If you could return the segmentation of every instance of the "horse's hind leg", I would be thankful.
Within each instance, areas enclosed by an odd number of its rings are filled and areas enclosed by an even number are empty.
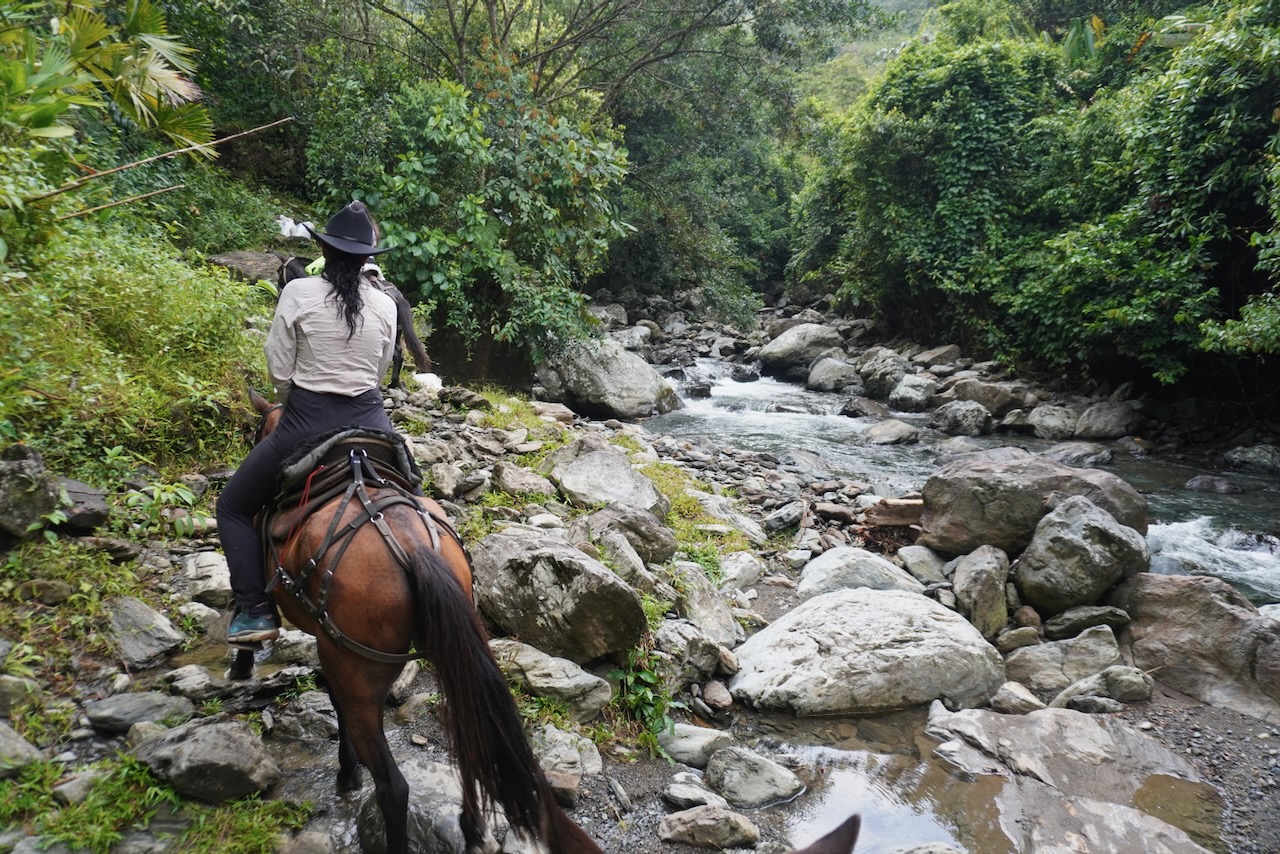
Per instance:
[[[386,828],[386,854],[408,854],[407,827],[409,786],[394,762],[383,728],[381,702],[342,702],[343,698],[334,693],[335,707],[339,709],[340,724],[350,751],[368,768],[375,785],[375,793]],[[342,766],[344,749],[340,741],[340,762],[339,785],[342,786],[343,774]],[[353,774],[358,777],[358,767]]]
[[[360,765],[347,728],[341,708],[331,689],[330,694],[337,716],[339,739],[338,751],[339,767],[337,778],[337,790],[340,794],[358,790],[361,786],[361,775]]]

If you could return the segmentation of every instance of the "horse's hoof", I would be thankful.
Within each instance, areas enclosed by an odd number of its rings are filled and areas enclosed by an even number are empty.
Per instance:
[[[362,777],[361,772],[357,771],[350,775],[344,775],[340,774],[337,779],[337,791],[340,795],[359,790],[362,786]]]

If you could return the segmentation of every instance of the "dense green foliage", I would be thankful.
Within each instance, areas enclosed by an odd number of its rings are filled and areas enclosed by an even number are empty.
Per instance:
[[[789,269],[794,289],[814,295],[828,293],[924,340],[951,337],[981,351],[1024,363],[1095,370],[1135,363],[1163,382],[1177,381],[1202,350],[1275,352],[1276,335],[1265,331],[1275,316],[1276,156],[1280,135],[1274,101],[1280,66],[1280,22],[1274,2],[1249,2],[1203,14],[1203,26],[1120,18],[1109,28],[1089,22],[1087,51],[1065,39],[1018,37],[1019,7],[967,1],[940,8],[938,38],[912,42],[889,64],[883,77],[853,109],[826,122],[811,153],[816,167],[801,199],[796,220],[797,248]],[[1041,11],[1029,19],[1065,34],[1083,30]]]

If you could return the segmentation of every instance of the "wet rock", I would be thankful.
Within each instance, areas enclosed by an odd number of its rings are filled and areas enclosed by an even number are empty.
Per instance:
[[[183,576],[188,586],[188,594],[193,601],[221,610],[231,605],[232,597],[229,568],[225,557],[219,552],[197,552],[183,558],[180,565]]]
[[[893,408],[903,412],[924,412],[929,408],[931,400],[937,389],[937,381],[928,376],[917,374],[905,374],[888,396],[888,401]]]
[[[1068,442],[1056,445],[1042,452],[1043,456],[1069,466],[1078,467],[1090,467],[1109,464],[1113,458],[1111,450],[1099,444],[1088,442]]]
[[[843,337],[832,327],[814,323],[802,323],[789,328],[767,343],[757,354],[765,371],[772,373],[785,373],[788,369],[800,367],[806,370],[816,357],[829,349],[843,347]]]
[[[1029,689],[1017,682],[1005,682],[991,699],[990,706],[994,711],[1004,714],[1024,714],[1041,709],[1046,708],[1046,704],[1037,697]]]
[[[1154,681],[1150,675],[1136,668],[1123,665],[1116,665],[1108,668],[1099,673],[1076,682],[1069,686],[1050,702],[1050,706],[1055,708],[1076,707],[1071,705],[1072,701],[1082,697],[1107,698],[1122,703],[1130,703],[1144,701],[1150,699],[1154,688]]]
[[[1075,436],[1081,439],[1115,439],[1141,432],[1143,421],[1141,414],[1135,409],[1132,403],[1125,401],[1102,401],[1089,406],[1081,415],[1076,425]]]
[[[1226,453],[1225,458],[1227,465],[1238,469],[1256,471],[1274,474],[1280,473],[1280,447],[1273,445],[1254,445],[1256,446],[1234,448]]]
[[[705,778],[707,785],[727,799],[730,804],[739,807],[759,807],[787,800],[804,790],[804,784],[796,775],[778,763],[754,751],[741,747],[731,746],[716,751],[707,762]]]
[[[911,424],[895,419],[890,419],[876,423],[863,432],[862,437],[868,444],[883,445],[913,444],[919,440],[919,430]]]
[[[928,421],[928,426],[950,436],[977,436],[992,433],[993,421],[991,413],[980,402],[969,400],[956,400],[944,403],[935,410]]]
[[[0,531],[18,539],[31,537],[35,533],[30,528],[43,526],[44,518],[59,507],[58,480],[45,467],[39,452],[23,444],[12,444],[0,452]]]
[[[1042,405],[1034,408],[1027,417],[1026,424],[1038,438],[1054,440],[1071,439],[1075,434],[1076,426],[1080,415],[1073,409],[1061,406]]]
[[[1198,475],[1189,479],[1183,487],[1190,491],[1217,494],[1239,494],[1245,491],[1244,487],[1237,483],[1226,478],[1210,475]]]
[[[1076,636],[1086,629],[1098,625],[1107,625],[1117,631],[1129,623],[1131,619],[1129,615],[1121,609],[1110,606],[1079,606],[1068,609],[1044,623],[1044,635],[1051,640],[1060,640]]]
[[[540,364],[537,369],[537,377],[551,399],[565,403],[575,410],[587,415],[601,415],[629,420],[674,411],[682,406],[676,393],[648,363],[616,341],[605,339],[576,344]]]

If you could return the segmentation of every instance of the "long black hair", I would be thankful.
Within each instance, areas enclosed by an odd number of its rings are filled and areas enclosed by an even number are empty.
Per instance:
[[[330,283],[333,297],[337,300],[339,310],[346,322],[349,332],[348,339],[354,336],[358,322],[363,323],[361,315],[363,301],[360,292],[360,274],[366,258],[360,255],[355,255],[340,251],[326,244],[322,244],[323,253],[325,258],[324,278]]]

